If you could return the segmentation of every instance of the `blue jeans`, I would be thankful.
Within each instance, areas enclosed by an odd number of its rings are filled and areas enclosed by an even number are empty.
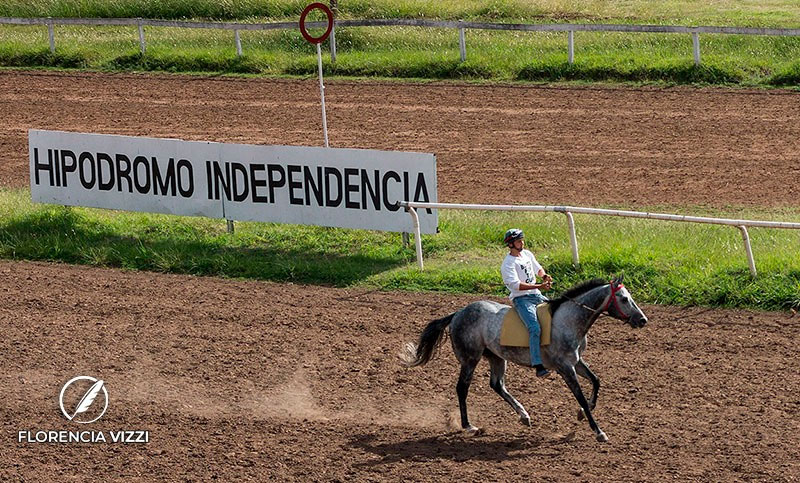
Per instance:
[[[512,302],[516,309],[520,317],[527,327],[529,331],[529,341],[530,347],[531,367],[542,363],[540,345],[540,340],[541,330],[536,311],[536,305],[544,302],[548,299],[540,294],[531,294],[520,296],[513,299]]]

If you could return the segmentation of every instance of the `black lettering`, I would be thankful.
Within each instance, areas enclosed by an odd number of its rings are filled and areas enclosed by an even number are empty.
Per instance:
[[[289,184],[289,200],[290,204],[295,205],[303,205],[303,197],[294,197],[294,189],[302,189],[303,184],[300,180],[296,181],[295,182],[293,174],[300,174],[301,170],[301,167],[297,165],[288,165],[287,168]]]
[[[48,172],[50,176],[50,186],[54,186],[53,175],[53,170],[51,162],[50,163],[51,157],[50,151],[48,148],[48,163],[39,163],[39,155],[38,148],[34,148],[34,174],[35,182],[38,186],[40,184],[39,171],[43,170]]]
[[[310,193],[313,193],[317,206],[323,206],[322,181],[322,167],[318,166],[316,169],[316,180],[315,182],[309,167],[304,167],[305,195],[305,204],[310,206]]]
[[[52,162],[50,164],[54,167],[55,175],[54,177],[56,186],[61,186],[60,177],[59,154],[59,150],[48,150],[48,160]],[[52,152],[52,161],[50,157]]]
[[[224,175],[218,162],[214,162],[213,167],[214,175],[215,195],[215,199],[220,199],[220,185],[221,185],[225,195],[226,199],[230,200],[230,186],[229,182],[230,176],[230,172],[228,163],[226,163],[226,172]]]
[[[177,167],[178,189],[182,197],[186,198],[190,198],[193,194],[195,188],[194,183],[193,168],[191,163],[187,159],[182,159],[177,162]],[[184,184],[184,177],[181,175],[184,170],[186,173],[186,184]]]
[[[341,203],[343,194],[342,185],[342,175],[335,167],[324,167],[325,179],[325,206],[330,207],[338,207]],[[336,179],[337,197],[334,199],[331,198],[331,175],[333,175]]]
[[[362,200],[361,209],[367,209],[367,194],[369,191],[369,195],[372,200],[373,205],[376,210],[380,211],[380,191],[379,170],[374,170],[374,180],[371,185],[367,170],[361,170],[361,184]]]
[[[350,179],[351,176],[358,176],[358,169],[352,168],[345,168],[344,172],[345,174],[345,208],[351,208],[358,209],[359,205],[357,201],[350,201],[350,194],[358,191],[358,184],[351,184]]]
[[[174,162],[174,158],[170,158],[168,164],[167,164],[166,177],[163,177],[158,164],[155,158],[153,158],[152,168],[153,190],[153,195],[171,196],[175,197],[177,183]]]
[[[206,175],[207,195],[207,199],[211,200],[212,199],[218,199],[216,198],[212,198],[212,183],[211,168],[211,164],[210,160],[205,162],[206,168]]]
[[[151,172],[148,160],[145,156],[138,156],[134,159],[132,168],[135,188],[140,194],[146,194],[150,192],[151,178]],[[145,178],[142,183],[141,177]],[[155,159],[152,160],[155,164]],[[141,166],[143,169],[139,170]]]
[[[248,174],[245,166],[240,163],[230,163],[231,165],[233,201],[240,202],[246,200],[249,192],[248,183]],[[241,174],[242,181],[241,186],[239,186],[237,173]],[[238,192],[238,188],[242,188],[242,190]]]
[[[77,160],[76,156],[74,152],[70,150],[61,150],[61,157],[62,186],[67,187],[67,173],[71,173],[77,171]],[[72,162],[68,165],[66,161],[68,157]]]
[[[414,197],[414,202],[428,202],[430,201],[426,184],[425,179],[423,173],[418,173],[415,192]],[[426,208],[426,214],[432,214],[432,210],[430,208]],[[422,196],[419,195],[422,194]]]
[[[269,199],[265,196],[259,195],[256,189],[267,186],[266,179],[260,179],[256,177],[256,173],[265,171],[265,164],[250,164],[250,180],[252,196],[252,201],[255,203],[268,203]]]
[[[106,153],[98,152],[96,160],[97,164],[98,182],[98,188],[102,191],[109,191],[113,188],[115,179],[114,170],[114,165],[111,156]],[[107,181],[103,181],[103,172],[104,174],[103,166],[104,162],[108,166],[109,172]]]
[[[131,179],[131,163],[128,157],[123,154],[116,154],[115,158],[116,166],[116,182],[119,193],[122,191],[122,179],[126,180],[128,184],[127,192],[132,193],[133,191],[133,183]]]
[[[280,187],[285,186],[286,182],[285,176],[285,172],[282,166],[273,164],[267,165],[269,197],[274,203],[275,199],[274,189]],[[280,174],[280,178],[276,180],[274,176],[275,172]]]
[[[388,180],[393,179],[399,183],[401,179],[398,173],[394,171],[388,171],[383,177],[382,181],[383,201],[385,207],[390,211],[398,211],[400,207],[398,202],[391,203],[388,199],[389,190],[388,189]]]
[[[82,152],[79,157],[79,170],[80,180],[83,187],[88,190],[93,188],[96,181],[96,176],[94,159],[90,152]],[[86,170],[85,168],[88,164],[91,176],[87,179],[85,176]]]
[[[409,201],[411,200],[409,190],[410,192],[409,179],[409,173],[407,172],[403,172],[403,180],[404,200],[402,201]]]

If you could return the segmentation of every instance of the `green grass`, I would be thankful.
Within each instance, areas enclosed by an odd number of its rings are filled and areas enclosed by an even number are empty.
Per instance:
[[[162,272],[183,273],[338,286],[366,286],[384,289],[443,291],[489,295],[504,295],[498,268],[505,251],[498,240],[508,226],[518,226],[526,230],[528,244],[556,280],[556,292],[587,278],[623,273],[638,301],[663,304],[784,309],[800,307],[800,232],[791,230],[750,229],[759,277],[751,279],[739,231],[732,227],[575,215],[582,266],[573,268],[565,220],[561,214],[440,211],[440,234],[423,237],[425,271],[417,270],[413,246],[403,247],[400,234],[266,223],[237,223],[235,235],[227,234],[225,221],[32,204],[27,190],[0,190],[0,257],[9,259],[42,260]],[[697,214],[791,221],[800,221],[800,209],[775,212],[744,211],[716,212],[689,210]]]
[[[794,0],[720,0],[712,2],[699,2],[695,0],[630,0],[623,2],[588,0],[578,2],[562,0],[540,0],[535,2],[516,0],[339,0],[339,14],[343,18],[430,18],[493,21],[547,21],[647,23],[701,25],[794,26],[800,25],[800,5]],[[175,19],[196,18],[228,20],[254,18],[284,19],[297,17],[309,1],[305,0],[167,0],[153,1],[131,0],[6,0],[0,4],[0,16],[21,17],[131,17]]]
[[[326,55],[324,69],[327,76],[515,81],[548,81],[614,82],[764,86],[793,86],[800,80],[800,38],[756,37],[709,35],[702,37],[702,65],[694,66],[690,35],[668,34],[576,33],[575,64],[567,64],[566,33],[546,33],[469,31],[467,35],[467,62],[460,62],[457,33],[453,30],[391,27],[341,29],[337,34],[338,56],[334,65]],[[45,67],[105,70],[183,72],[307,76],[315,75],[317,66],[314,48],[303,40],[297,31],[241,32],[244,56],[237,58],[232,33],[228,31],[147,28],[147,52],[141,56],[135,27],[59,27],[56,34],[57,48],[53,55],[48,50],[46,29],[39,27],[0,27],[0,67]]]
[[[467,62],[460,62],[457,30],[404,27],[338,28],[336,63],[324,62],[327,76],[554,82],[564,81],[771,86],[797,86],[800,82],[800,38],[701,34],[702,66],[693,65],[691,35],[576,32],[575,64],[567,63],[566,34],[467,30]],[[146,28],[147,52],[140,55],[136,27],[56,27],[56,53],[48,52],[47,29],[41,26],[0,26],[0,66],[241,74],[280,76],[305,76],[316,75],[315,49],[304,41],[297,30],[257,32],[241,32],[244,57],[237,57],[231,31]],[[340,18],[407,18],[458,19],[499,22],[577,22],[696,25],[762,26],[797,28],[800,24],[800,3],[787,0],[703,3],[690,1],[570,2],[559,1],[531,2],[494,0],[482,1],[383,0],[372,2],[340,2]],[[80,0],[12,1],[0,4],[0,16],[195,18],[249,21],[296,20],[305,2],[290,0],[239,0],[235,1],[175,0],[161,2]]]

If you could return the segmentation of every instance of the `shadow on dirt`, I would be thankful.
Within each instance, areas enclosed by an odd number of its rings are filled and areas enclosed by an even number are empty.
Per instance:
[[[466,437],[460,431],[444,435],[384,443],[376,441],[377,437],[372,434],[358,436],[351,440],[350,446],[381,457],[381,460],[365,463],[360,466],[376,466],[401,462],[427,462],[437,460],[467,461],[472,460],[500,462],[531,457],[534,453],[539,456],[548,454],[547,448],[553,448],[571,442],[575,437],[575,432],[562,436],[550,438],[531,436],[491,439],[489,435],[480,435],[473,437]],[[561,451],[553,449],[554,454]]]

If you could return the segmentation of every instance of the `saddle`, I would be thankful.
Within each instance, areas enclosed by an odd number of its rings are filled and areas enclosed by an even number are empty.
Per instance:
[[[526,326],[519,316],[517,310],[512,306],[506,313],[501,327],[500,344],[505,346],[520,347],[529,347],[529,332]],[[540,345],[545,346],[549,345],[551,341],[551,315],[548,301],[536,306],[538,321],[541,328]]]

